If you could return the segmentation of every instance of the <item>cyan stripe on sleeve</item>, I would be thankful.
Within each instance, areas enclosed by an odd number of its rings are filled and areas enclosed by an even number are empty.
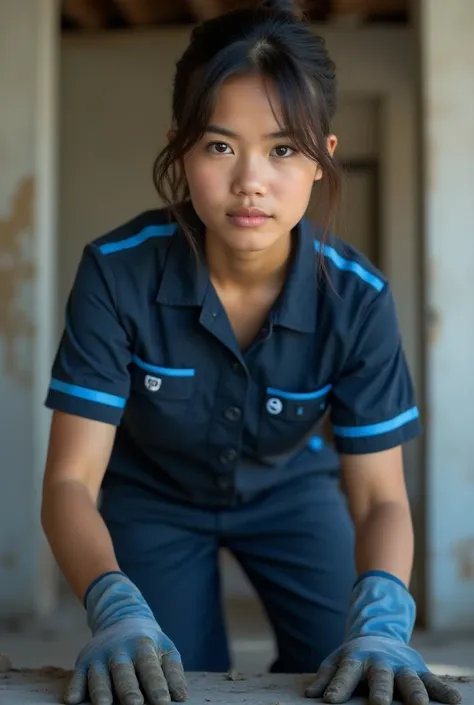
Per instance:
[[[123,409],[126,403],[126,399],[119,396],[73,384],[67,383],[57,379],[53,378],[50,384],[50,389],[82,399],[96,403]]]
[[[373,424],[357,426],[344,426],[334,425],[333,430],[334,434],[345,438],[364,438],[389,433],[419,418],[419,412],[417,407],[413,407],[388,420]]]

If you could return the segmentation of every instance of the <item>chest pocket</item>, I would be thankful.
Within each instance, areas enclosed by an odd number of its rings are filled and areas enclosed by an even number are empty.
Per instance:
[[[193,418],[190,407],[192,403],[196,377],[194,368],[170,368],[153,365],[134,356],[131,368],[131,391],[127,404],[124,417],[124,424],[135,442],[148,453],[153,453],[152,448],[174,450],[183,444],[183,436],[189,440],[185,426],[186,418]]]
[[[131,379],[133,392],[148,399],[150,403],[160,406],[169,404],[171,408],[185,407],[188,400],[192,397],[195,379],[195,370],[191,368],[172,368],[156,366],[146,362],[134,355]]]
[[[305,446],[317,430],[318,424],[325,415],[328,402],[328,396],[331,389],[331,384],[309,392],[292,392],[268,387],[266,391],[261,415],[259,433],[257,444],[259,454],[263,456],[276,456],[289,453]]]

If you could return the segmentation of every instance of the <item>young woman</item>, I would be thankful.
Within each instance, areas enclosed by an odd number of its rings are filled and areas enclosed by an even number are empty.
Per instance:
[[[177,66],[169,142],[154,164],[155,183],[167,208],[143,213],[85,248],[67,307],[66,326],[54,364],[47,405],[54,410],[42,508],[42,523],[59,565],[87,611],[92,638],[79,655],[65,702],[75,705],[90,697],[94,705],[110,705],[114,690],[123,705],[140,705],[145,698],[153,705],[186,698],[185,670],[226,671],[229,657],[219,592],[218,552],[224,545],[236,556],[260,596],[274,630],[279,654],[272,672],[318,672],[307,694],[334,703],[348,700],[361,679],[369,682],[372,703],[390,704],[395,683],[406,703],[426,703],[429,695],[449,704],[459,701],[457,690],[438,681],[408,644],[415,619],[415,604],[407,589],[412,566],[413,538],[402,464],[402,444],[419,434],[419,420],[388,281],[359,253],[328,232],[337,202],[340,178],[333,156],[337,140],[329,128],[335,109],[335,74],[322,39],[291,11],[290,3],[271,2],[206,22],[193,32],[190,44]],[[303,218],[315,181],[328,195],[326,222],[315,227]],[[330,414],[338,455],[321,441],[321,422]],[[348,503],[340,490],[341,475]]]

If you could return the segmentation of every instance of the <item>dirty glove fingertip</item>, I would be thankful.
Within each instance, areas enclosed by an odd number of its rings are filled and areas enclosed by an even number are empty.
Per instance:
[[[314,679],[305,691],[305,697],[312,698],[320,698],[323,694],[336,673],[337,671],[337,664],[331,661],[326,661],[321,664],[316,674]]]
[[[79,705],[86,700],[87,690],[87,671],[81,668],[74,671],[74,672],[66,685],[63,695],[63,700],[66,705]]]
[[[188,693],[186,679],[182,662],[180,657],[177,651],[173,651],[165,656],[162,661],[162,667],[168,686],[171,698],[174,702],[184,702],[188,697]]]
[[[419,676],[424,684],[430,698],[430,699],[446,705],[458,705],[462,700],[462,694],[460,690],[451,684],[444,681],[430,671]]]
[[[341,703],[345,703],[349,701],[352,696],[345,693],[338,689],[330,689],[325,691],[322,697],[323,702],[327,703],[331,703],[333,705],[338,705]]]

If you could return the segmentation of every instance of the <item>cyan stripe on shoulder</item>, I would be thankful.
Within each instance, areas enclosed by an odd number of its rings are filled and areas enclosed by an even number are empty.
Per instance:
[[[174,235],[177,229],[177,223],[168,223],[159,225],[153,224],[144,227],[141,231],[134,235],[119,241],[101,244],[98,248],[102,254],[106,255],[120,251],[137,247],[150,238],[169,236]]]
[[[351,271],[364,281],[380,292],[384,287],[384,282],[378,277],[373,274],[363,267],[357,262],[344,258],[337,252],[335,248],[327,244],[323,244],[319,241],[315,240],[314,243],[315,251],[322,254],[332,261],[337,268],[344,271]]]
[[[353,427],[349,427],[334,425],[332,428],[335,435],[346,438],[364,438],[389,433],[419,418],[419,409],[415,406],[386,421],[373,424]]]

